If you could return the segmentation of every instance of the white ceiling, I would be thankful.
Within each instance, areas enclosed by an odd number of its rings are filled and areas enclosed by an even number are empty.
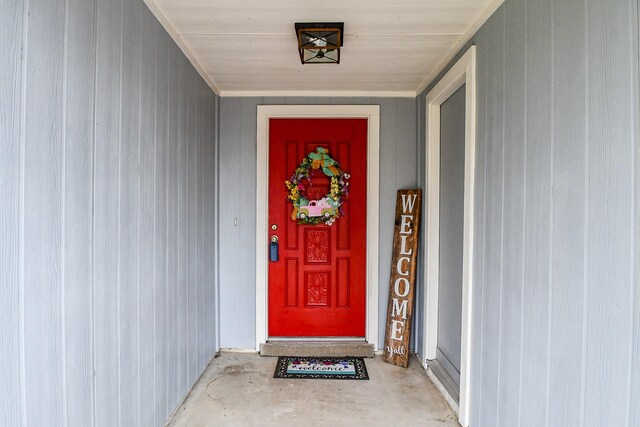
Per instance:
[[[320,95],[413,96],[423,89],[455,52],[502,2],[502,0],[404,0],[395,2],[379,0],[144,0],[215,91],[222,96],[271,95]],[[340,64],[301,64],[298,56],[294,22],[344,22],[345,34]]]

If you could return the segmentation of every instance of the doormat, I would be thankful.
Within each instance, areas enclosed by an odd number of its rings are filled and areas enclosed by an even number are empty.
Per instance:
[[[278,360],[273,378],[321,379],[369,380],[369,378],[364,359],[360,357],[296,357],[280,356]]]

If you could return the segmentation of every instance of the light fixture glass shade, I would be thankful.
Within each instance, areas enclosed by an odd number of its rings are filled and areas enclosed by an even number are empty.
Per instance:
[[[298,41],[298,48],[300,59],[302,64],[309,63],[333,63],[338,64],[340,61],[340,48],[343,43],[343,23],[296,23],[295,25]]]

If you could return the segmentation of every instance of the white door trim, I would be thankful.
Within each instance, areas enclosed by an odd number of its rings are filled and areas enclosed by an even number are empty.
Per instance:
[[[268,340],[268,238],[269,234],[268,211],[269,119],[278,117],[285,118],[364,118],[368,120],[367,166],[367,219],[366,230],[367,236],[366,273],[367,284],[366,295],[366,341],[374,346],[375,351],[378,346],[378,265],[379,193],[379,105],[259,105],[257,109],[257,166],[256,197],[256,350],[260,351],[260,345]]]
[[[445,75],[428,94],[426,100],[426,119],[427,139],[426,162],[428,169],[426,186],[427,192],[427,215],[425,264],[426,268],[426,280],[424,329],[426,333],[424,348],[424,367],[427,368],[427,361],[436,358],[438,310],[439,254],[440,150],[440,106],[457,90],[466,83],[465,132],[465,146],[463,271],[460,389],[459,409],[458,413],[460,424],[464,427],[469,425],[469,417],[471,354],[471,332],[473,279],[473,237],[475,152],[476,138],[476,49],[473,45]]]

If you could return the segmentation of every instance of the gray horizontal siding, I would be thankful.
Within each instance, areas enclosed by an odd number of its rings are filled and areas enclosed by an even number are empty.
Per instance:
[[[216,340],[215,259],[216,114],[217,99],[142,1],[115,0],[26,2],[19,0],[0,4],[0,47],[5,55],[0,67],[0,178],[0,398],[0,426],[37,425],[163,425],[219,347]]]
[[[638,2],[634,0],[597,1],[507,0],[468,43],[477,45],[478,60],[477,187],[472,364],[472,424],[478,426],[601,425],[640,426],[640,391],[637,368],[640,358],[638,215],[638,54]],[[424,141],[424,125],[419,121],[419,140]],[[427,90],[418,99],[422,111]]]

